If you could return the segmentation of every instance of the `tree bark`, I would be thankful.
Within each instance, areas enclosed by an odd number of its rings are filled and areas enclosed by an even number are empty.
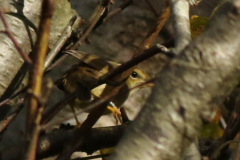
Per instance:
[[[116,148],[116,152],[108,159],[112,160],[133,159],[144,160],[152,160],[157,159],[166,160],[174,160],[179,159],[184,152],[193,142],[196,138],[203,122],[209,121],[212,117],[214,111],[218,106],[237,84],[240,77],[239,66],[240,68],[240,38],[238,35],[240,28],[240,1],[234,1],[225,3],[211,20],[210,24],[206,28],[205,32],[201,35],[181,52],[177,57],[169,62],[158,74],[156,78],[155,86],[148,100],[139,114],[122,140]]]
[[[35,26],[38,26],[40,18],[40,13],[41,5],[42,1],[21,1],[21,0],[17,2],[12,0],[0,0],[1,10],[6,10],[10,12],[4,16],[6,20],[10,30],[13,34],[15,38],[25,54],[29,54],[31,52],[36,40],[36,33],[38,32],[38,28]],[[6,34],[1,33],[0,36],[1,43],[0,44],[0,66],[1,64],[0,71],[1,75],[0,78],[0,96],[2,96],[12,81],[23,64],[23,60],[18,52],[12,42]],[[50,33],[49,42],[49,48],[51,48],[56,42],[69,22],[69,21],[75,13],[71,8],[70,3],[66,0],[58,0],[54,14]],[[1,21],[0,24],[0,30],[4,31],[5,29]],[[12,85],[16,86],[16,82]],[[16,87],[12,87],[13,89],[18,88]],[[20,79],[19,77],[15,79]],[[11,95],[11,93],[8,94]]]

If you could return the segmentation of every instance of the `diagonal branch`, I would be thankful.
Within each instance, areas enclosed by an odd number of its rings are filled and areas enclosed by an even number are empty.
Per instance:
[[[137,51],[132,58],[136,57],[142,54],[147,49],[149,49],[155,39],[156,38],[163,27],[170,15],[170,10],[167,2],[166,5],[166,6],[163,11],[161,15],[157,21],[156,25],[149,31],[139,47]],[[117,83],[123,83],[131,74],[136,67],[136,65],[135,65],[122,73],[112,78],[112,80],[116,82]]]
[[[84,33],[80,39],[76,44],[71,47],[71,49],[77,49],[83,42],[88,36],[94,28],[102,16],[104,16],[104,13],[107,12],[107,8],[110,4],[110,0],[102,0],[101,4],[97,6],[93,14],[90,18],[89,21],[90,21],[90,25],[88,26],[87,27],[83,32]]]
[[[119,13],[132,4],[134,0],[126,0],[125,2],[118,7],[113,10],[110,12],[109,13],[105,19],[104,20],[105,23],[107,21],[115,15]]]
[[[45,71],[50,65],[53,60],[59,52],[60,50],[64,45],[71,35],[72,31],[72,27],[75,22],[77,18],[77,15],[74,15],[69,22],[69,23],[65,28],[61,36],[56,43],[56,44],[51,50],[48,54],[45,61],[44,67]]]
[[[0,17],[2,21],[5,28],[5,32],[1,32],[7,34],[8,36],[11,40],[21,56],[22,56],[23,60],[29,64],[32,64],[32,60],[30,59],[28,55],[24,54],[22,49],[15,38],[14,37],[12,33],[9,29],[9,27],[3,15],[3,13],[0,9]]]

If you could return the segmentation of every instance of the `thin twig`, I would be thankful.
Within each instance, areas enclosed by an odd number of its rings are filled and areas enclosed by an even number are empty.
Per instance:
[[[94,13],[94,17],[92,22],[88,28],[87,28],[85,32],[84,30],[84,33],[79,42],[80,42],[80,44],[86,39],[97,23],[106,10],[109,4],[110,4],[110,0],[103,0],[99,7],[96,11],[96,13]]]
[[[26,92],[28,88],[28,86],[26,86],[20,90],[12,95],[6,99],[4,101],[0,102],[0,108],[2,106],[14,98],[22,93]]]
[[[0,133],[4,132],[3,131],[8,125],[16,116],[21,110],[24,106],[22,102],[21,104],[19,104],[16,108],[15,106],[14,110],[7,114],[4,118],[5,119],[1,121],[0,124]]]
[[[72,27],[77,18],[77,15],[74,15],[71,19],[69,23],[65,28],[61,36],[58,40],[54,46],[48,54],[45,61],[44,68],[45,70],[48,67],[59,52],[60,50],[66,42],[71,35],[72,31]]]
[[[67,103],[72,100],[76,98],[73,94],[69,96],[69,98],[67,97],[62,100],[52,107],[53,109],[47,112],[46,115],[42,116],[44,117],[42,123],[40,123],[44,126],[42,126],[43,130],[50,128],[56,124],[59,124],[63,122],[73,118],[74,115],[71,115],[63,119],[61,119],[57,121],[50,123],[46,123],[49,122],[62,108],[62,107],[66,106]],[[99,106],[109,100],[114,96],[112,95],[99,100],[94,103],[91,104],[87,106],[82,110],[77,112],[76,115],[79,115],[85,112],[87,112]]]
[[[141,62],[159,53],[162,53],[171,58],[175,57],[173,56],[175,55],[168,50],[168,49],[161,45],[157,44],[149,49],[145,50],[144,53],[136,57],[135,57],[128,61],[124,63],[120,66],[113,69],[99,78],[99,84],[105,83],[107,80],[112,78],[127,70],[127,69],[131,68],[135,66]],[[110,83],[112,83],[111,81]]]
[[[36,155],[37,143],[38,137],[40,130],[40,124],[42,115],[43,107],[40,107],[39,102],[36,97],[41,97],[41,87],[44,68],[44,60],[46,56],[48,47],[48,40],[51,22],[52,16],[54,11],[55,1],[56,0],[43,0],[40,20],[39,29],[36,45],[34,51],[34,56],[33,60],[34,64],[30,73],[31,73],[29,79],[29,86],[33,94],[29,94],[28,101],[28,106],[26,124],[26,150],[24,159],[29,160],[34,160]]]
[[[159,15],[152,4],[149,0],[145,0],[148,4],[151,9],[156,17],[160,16]]]
[[[25,62],[29,64],[32,64],[32,60],[30,59],[28,55],[24,54],[22,49],[15,38],[14,37],[12,33],[9,29],[9,27],[3,15],[3,13],[0,9],[0,17],[2,21],[5,28],[5,31],[0,32],[3,33],[4,33],[8,35],[8,36],[11,40],[18,51]]]
[[[142,54],[147,49],[149,49],[155,39],[158,35],[161,30],[168,19],[170,15],[170,10],[167,2],[166,5],[166,6],[161,15],[157,21],[156,25],[149,31],[144,39],[141,44],[139,48],[135,53],[132,59]],[[132,73],[136,66],[133,66],[121,74],[117,75],[111,79],[117,83],[121,83],[122,80],[126,80],[128,76]]]
[[[4,120],[0,121],[0,134],[8,125],[16,116],[21,110],[24,107],[23,102],[22,100],[18,106],[14,108],[14,110],[9,112],[4,118]],[[44,107],[50,94],[53,84],[51,80],[52,79],[47,79],[46,85],[45,85],[44,89],[43,93],[44,91],[44,96],[39,100],[38,100],[41,104],[42,107]],[[23,88],[26,90],[27,88],[28,87]]]
[[[45,76],[48,72],[49,74],[49,70],[50,71],[57,66],[69,56],[66,54],[62,56],[60,57],[62,58],[60,58],[53,63],[45,70],[44,74]]]
[[[75,99],[76,98],[75,94],[71,94],[65,97],[65,98],[61,100],[57,103],[49,110],[45,113],[44,113],[41,121],[41,125],[44,125],[48,123],[57,113],[71,101]]]
[[[134,55],[135,57],[141,54],[144,50],[149,49],[155,39],[156,38],[163,27],[168,19],[170,15],[170,9],[167,3],[166,6],[163,10],[162,13],[158,19],[156,24],[147,34],[140,46],[136,54]]]
[[[88,27],[83,31],[83,34],[79,41],[74,45],[70,48],[73,49],[77,49],[79,45],[81,45],[84,40],[86,39],[93,29],[99,20],[106,10],[109,4],[110,4],[110,0],[103,0],[100,5],[97,6],[92,16],[93,17],[93,21],[92,19],[90,26],[86,26]]]
[[[107,21],[114,16],[122,11],[133,3],[133,0],[126,0],[125,2],[118,7],[113,10],[110,12],[109,13],[105,19],[104,20],[105,23]]]

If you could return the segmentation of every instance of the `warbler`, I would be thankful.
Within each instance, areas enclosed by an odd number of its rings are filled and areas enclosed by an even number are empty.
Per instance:
[[[84,52],[71,50],[65,52],[81,60],[79,63],[72,66],[70,70],[66,71],[64,75],[58,80],[55,83],[59,89],[63,91],[66,94],[71,94],[75,92],[77,98],[73,101],[69,103],[70,106],[74,114],[76,121],[78,126],[80,123],[77,118],[75,114],[75,107],[82,109],[90,103],[97,99],[101,98],[102,93],[107,84],[103,84],[95,87],[98,83],[99,77],[108,72],[112,69],[120,65],[120,63],[113,62],[111,61],[107,61],[96,56],[88,54]],[[136,68],[129,77],[126,81],[123,86],[119,91],[117,95],[112,99],[106,110],[104,114],[108,114],[112,112],[116,120],[118,120],[116,116],[120,116],[118,109],[127,99],[132,93],[140,89],[140,88],[149,87],[153,86],[153,83],[149,83],[143,84],[145,82],[150,79],[148,75],[138,68]],[[135,87],[139,85],[139,87]]]

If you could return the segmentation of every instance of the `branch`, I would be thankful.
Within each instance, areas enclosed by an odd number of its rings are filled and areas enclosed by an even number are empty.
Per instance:
[[[40,124],[43,108],[39,106],[39,102],[37,98],[41,98],[41,87],[44,68],[44,62],[48,47],[48,41],[51,22],[51,19],[54,11],[55,1],[56,0],[43,0],[42,5],[41,18],[40,20],[38,36],[36,44],[34,51],[33,66],[30,72],[29,85],[30,88],[32,93],[30,95],[29,93],[28,102],[28,106],[26,124],[27,124],[26,133],[26,150],[24,159],[28,159],[31,160],[35,159],[37,143],[38,136],[40,131]]]
[[[84,152],[91,154],[96,151],[100,149],[105,148],[114,147],[118,142],[128,127],[128,124],[123,124],[125,125],[109,127],[95,128],[91,129],[91,130],[88,135],[83,141],[83,142],[82,146],[76,149],[75,151],[79,151]],[[37,149],[37,159],[41,159],[60,154],[63,150],[66,143],[72,139],[72,135],[76,134],[76,129],[71,126],[62,126],[61,129],[58,129],[46,134],[39,137]],[[0,159],[9,160],[14,159],[18,159],[19,157],[22,153],[22,145],[18,145],[20,146],[13,146],[0,151]]]
[[[44,67],[45,71],[47,67],[48,68],[53,60],[67,41],[71,35],[72,31],[72,27],[77,18],[77,17],[75,14],[70,21],[69,22],[69,23],[65,28],[61,36],[58,40],[54,46],[48,54],[45,61]]]
[[[109,13],[105,19],[104,20],[105,23],[107,21],[115,15],[119,13],[129,6],[133,3],[133,0],[126,0],[125,2],[115,9],[110,12]]]
[[[93,14],[90,18],[89,20],[90,24],[91,25],[86,24],[87,27],[86,28],[83,32],[83,34],[79,41],[74,45],[70,48],[73,49],[78,49],[79,45],[83,44],[82,43],[88,36],[94,28],[99,21],[102,16],[104,16],[105,12],[109,12],[107,10],[107,8],[110,4],[110,0],[102,0],[100,5],[97,5],[97,6]]]
[[[140,45],[137,51],[132,58],[133,59],[135,59],[133,58],[139,56],[147,49],[149,49],[155,39],[156,38],[163,27],[170,15],[170,10],[167,2],[166,5],[166,6],[163,11],[161,15],[157,21],[156,25],[150,30],[149,31],[144,39]],[[110,80],[114,81],[119,84],[124,82],[131,74],[136,67],[136,65],[126,70],[121,74],[119,74],[114,77],[112,75],[112,79]],[[162,51],[164,50],[162,47]]]
[[[154,14],[157,18],[159,14],[158,13],[153,5],[149,0],[145,0]]]
[[[170,2],[171,10],[173,17],[173,24],[175,39],[175,47],[174,49],[176,54],[177,54],[188,45],[191,40],[190,24],[189,19],[189,2],[186,0],[169,0]]]
[[[116,148],[115,153],[108,160],[136,159],[141,160],[149,159],[147,160],[162,159],[175,160],[180,158],[187,147],[194,142],[197,136],[203,122],[209,121],[212,117],[214,111],[224,99],[234,88],[238,83],[240,76],[239,68],[240,60],[240,38],[238,35],[240,28],[240,9],[239,0],[231,2],[226,2],[211,20],[205,31],[192,43],[187,47],[174,59],[169,62],[157,75],[155,82],[155,86],[148,100],[127,132]]]
[[[99,83],[102,84],[108,82],[108,79],[110,79],[122,73],[128,69],[129,69],[137,65],[141,62],[159,53],[165,54],[167,57],[172,58],[175,56],[173,53],[172,53],[166,48],[162,45],[157,44],[157,45],[154,46],[146,50],[140,55],[135,57],[128,61],[124,63],[120,66],[113,69],[99,78]],[[112,83],[111,81],[110,83]]]
[[[169,0],[170,2],[171,9],[171,13],[173,16],[173,24],[175,39],[175,46],[174,51],[177,55],[181,51],[188,45],[191,40],[190,24],[189,17],[189,7],[197,5],[201,0]]]
[[[18,114],[24,106],[22,103],[20,104],[16,107],[15,106],[14,110],[7,114],[1,122],[0,120],[0,133],[1,135],[4,130],[9,124]]]

